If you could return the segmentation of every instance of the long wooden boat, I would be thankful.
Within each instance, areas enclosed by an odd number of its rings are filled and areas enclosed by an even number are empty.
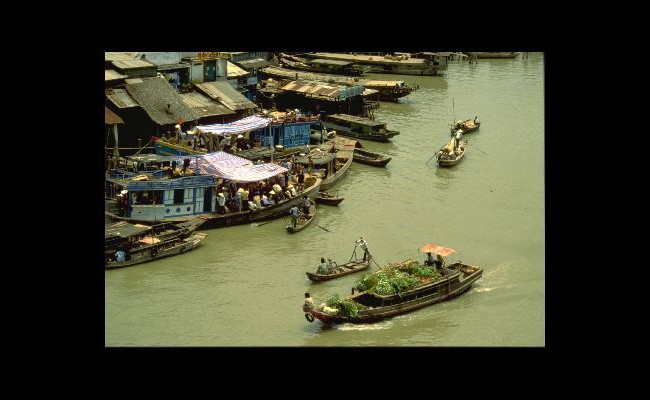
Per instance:
[[[459,145],[458,151],[454,150],[454,146],[455,138],[452,137],[449,143],[448,143],[439,150],[437,154],[437,163],[439,167],[449,167],[457,164],[464,157],[465,151],[465,141],[461,140]]]
[[[126,267],[185,252],[191,250],[204,238],[206,234],[193,232],[205,222],[198,218],[194,218],[185,222],[171,222],[167,221],[149,226],[140,224],[134,224],[122,221],[105,226],[105,268],[109,269]],[[126,260],[121,262],[116,261],[115,253],[119,250],[125,251]]]
[[[333,206],[338,206],[338,204],[344,200],[344,198],[329,194],[327,191],[322,191],[318,193],[319,194],[315,197],[315,201],[317,204],[321,204]]]
[[[335,129],[338,135],[348,136],[357,138],[382,142],[387,142],[394,136],[399,135],[399,131],[388,130],[385,123],[374,121],[366,118],[345,114],[333,114],[325,117],[325,125],[330,129]]]
[[[450,131],[452,136],[461,128],[464,134],[469,133],[477,130],[480,128],[481,122],[474,123],[474,119],[470,119],[463,121],[458,121],[451,127]]]
[[[178,238],[157,242],[152,242],[151,244],[135,247],[130,251],[129,258],[122,262],[119,262],[114,259],[110,258],[106,261],[105,269],[114,269],[127,267],[183,253],[194,249],[207,235],[207,233],[195,232],[191,236],[183,238]]]
[[[512,58],[516,58],[519,52],[464,52],[469,56],[474,56],[479,59],[497,59]]]
[[[330,74],[337,74],[349,76],[362,76],[367,69],[360,66],[351,61],[347,61],[324,59],[314,59],[310,60],[292,55],[281,53],[279,57],[280,63],[285,67],[292,69],[310,72]]]
[[[391,158],[377,153],[357,148],[355,147],[353,161],[378,167],[384,167],[390,162]]]
[[[483,269],[478,266],[471,266],[459,263],[455,263],[443,269],[447,274],[438,279],[416,287],[410,290],[386,296],[368,292],[360,292],[343,298],[358,303],[368,308],[359,310],[355,317],[326,312],[324,308],[303,305],[302,309],[308,321],[312,322],[315,318],[326,324],[345,323],[370,323],[410,312],[426,306],[451,299],[468,291],[473,283],[477,281],[482,275]]]
[[[205,224],[200,227],[206,229],[218,228],[247,223],[258,222],[282,217],[287,215],[290,208],[295,205],[299,206],[303,200],[302,196],[305,195],[312,199],[318,194],[320,188],[321,182],[320,178],[310,176],[305,178],[304,190],[294,197],[285,199],[274,205],[257,210],[251,210],[239,212],[232,211],[225,214],[217,214],[215,213],[198,215],[198,218],[202,218],[206,220]]]
[[[296,223],[295,229],[290,221],[286,226],[287,231],[291,233],[295,233],[300,231],[307,227],[311,223],[314,218],[316,214],[316,206],[314,200],[310,199],[311,204],[309,210],[309,214],[305,216],[306,215],[299,216]]]
[[[326,59],[353,62],[356,64],[370,67],[370,72],[377,73],[396,74],[419,75],[438,75],[438,66],[429,60],[423,59],[413,58],[405,56],[392,56],[388,55],[382,56],[364,55],[337,53],[330,53],[320,52],[318,53],[306,53],[305,56],[311,58]]]
[[[320,186],[321,191],[329,189],[344,177],[353,161],[353,157],[345,151],[337,151],[330,145],[324,144],[318,148],[322,151],[314,150],[309,155],[305,155],[295,159],[295,163],[302,164],[305,168],[310,165],[309,159],[313,160],[314,170],[318,169],[322,180]]]
[[[307,277],[313,281],[325,281],[330,280],[364,270],[370,267],[371,261],[371,257],[365,260],[367,261],[359,260],[355,260],[341,265],[337,265],[333,268],[333,272],[329,274],[323,274],[308,272],[306,272]]]

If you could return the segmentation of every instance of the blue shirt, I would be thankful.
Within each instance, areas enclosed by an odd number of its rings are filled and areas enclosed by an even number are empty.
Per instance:
[[[125,260],[126,255],[124,251],[120,250],[115,253],[117,262],[124,262]]]
[[[290,209],[290,215],[295,216],[297,217],[299,212],[298,208],[295,206]]]

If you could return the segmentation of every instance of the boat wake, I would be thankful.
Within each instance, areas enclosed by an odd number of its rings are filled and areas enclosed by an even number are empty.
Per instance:
[[[388,320],[370,324],[351,324],[347,323],[336,326],[336,329],[343,331],[366,331],[381,330],[390,329],[393,325],[393,321]]]

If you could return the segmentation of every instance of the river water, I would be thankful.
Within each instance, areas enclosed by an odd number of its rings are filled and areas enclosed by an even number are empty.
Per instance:
[[[528,59],[500,60],[479,60],[477,64],[451,62],[444,76],[424,77],[371,74],[376,79],[402,79],[421,88],[396,104],[382,102],[374,118],[401,132],[391,143],[363,142],[364,148],[393,156],[387,168],[376,168],[353,162],[347,176],[334,187],[345,199],[338,207],[318,206],[316,219],[308,229],[292,235],[286,232],[282,218],[264,226],[246,225],[207,231],[208,236],[197,249],[188,253],[128,268],[105,271],[105,346],[545,346],[544,184],[544,54],[531,52]],[[416,250],[428,242],[457,249],[448,260],[483,266],[484,276],[461,297],[368,326],[347,324],[328,327],[317,321],[308,324],[301,309],[305,292],[309,290],[318,305],[330,294],[346,295],[362,273],[349,275],[329,282],[311,283],[304,271],[314,271],[323,255],[342,263],[350,258],[358,235],[365,236],[372,254],[380,265],[411,258],[423,261],[424,255]],[[464,160],[451,169],[438,169],[430,156],[450,138],[449,127],[452,119],[471,119],[478,113],[482,128],[463,137],[469,141]]]

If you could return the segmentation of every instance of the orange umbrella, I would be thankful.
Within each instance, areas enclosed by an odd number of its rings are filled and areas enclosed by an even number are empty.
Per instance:
[[[451,248],[441,246],[433,244],[426,244],[425,246],[419,249],[419,251],[426,253],[432,253],[443,256],[447,256],[451,254],[452,253],[456,253],[456,250],[455,250]]]

